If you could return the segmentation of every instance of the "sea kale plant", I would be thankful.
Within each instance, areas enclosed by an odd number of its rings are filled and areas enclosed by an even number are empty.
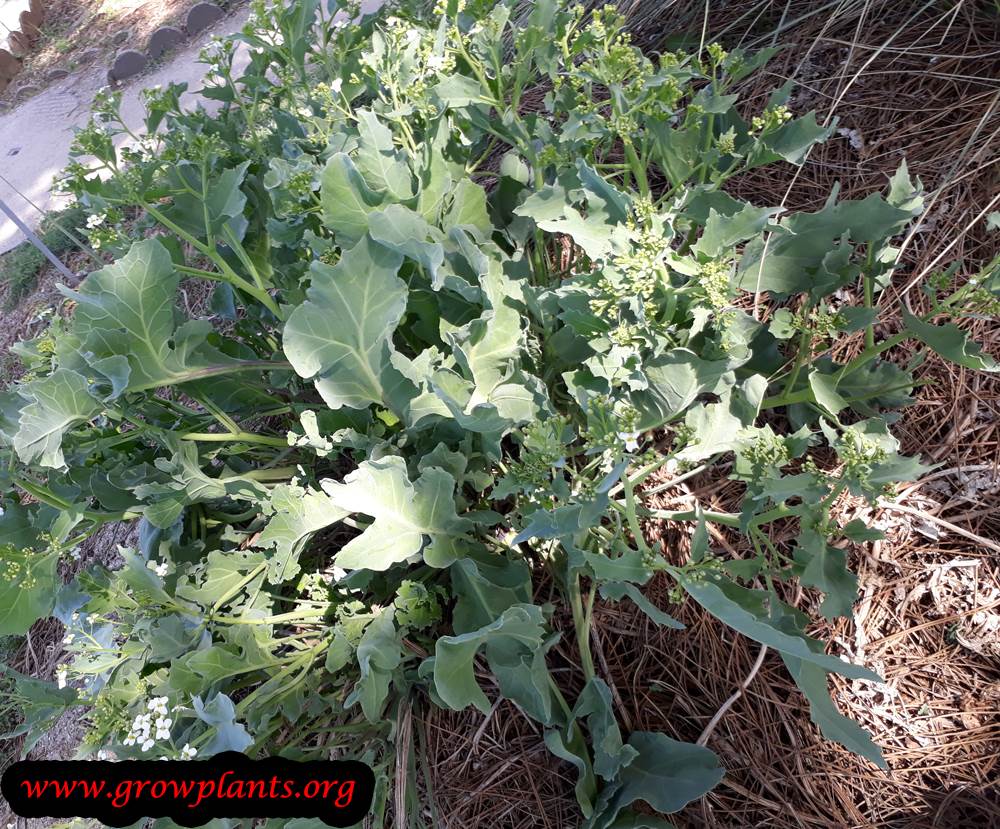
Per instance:
[[[832,507],[845,493],[872,501],[928,469],[900,452],[889,427],[915,386],[910,370],[885,359],[891,348],[910,339],[971,370],[997,368],[952,320],[998,307],[995,267],[958,286],[951,270],[926,285],[930,313],[903,312],[904,329],[881,297],[897,266],[899,237],[922,213],[921,189],[901,166],[883,193],[843,202],[835,191],[815,214],[745,203],[726,192],[729,178],[768,164],[780,176],[835,128],[789,111],[789,85],[749,113],[731,90],[770,58],[708,47],[699,54],[642,54],[611,6],[591,13],[556,2],[440,2],[433,11],[398,6],[370,15],[317,0],[267,6],[259,0],[244,31],[205,50],[209,74],[197,107],[182,104],[183,85],[148,91],[146,133],[132,135],[119,116],[120,93],[103,93],[94,122],[79,134],[64,184],[90,212],[85,230],[93,247],[116,259],[64,293],[67,305],[45,334],[16,347],[27,373],[1,400],[0,435],[9,455],[3,483],[0,633],[20,633],[50,614],[65,623],[68,660],[50,684],[6,672],[23,711],[27,751],[53,716],[71,707],[90,729],[80,753],[130,758],[209,756],[225,749],[306,759],[348,753],[377,768],[376,825],[383,825],[393,779],[411,782],[397,807],[422,822],[417,784],[426,743],[413,708],[481,709],[504,697],[541,726],[551,753],[573,765],[582,824],[591,829],[666,826],[633,805],[670,814],[717,785],[724,772],[711,750],[652,732],[623,732],[589,636],[596,601],[629,602],[680,637],[683,626],[643,594],[654,576],[737,631],[779,652],[824,735],[883,765],[878,747],[831,703],[826,674],[879,681],[805,633],[809,618],[780,598],[788,581],[821,591],[823,616],[850,616],[856,590],[844,548],[880,535],[857,519],[841,527]],[[649,507],[650,480],[679,481],[723,466],[744,488],[738,513],[689,501],[673,512]],[[84,540],[112,522],[135,522],[135,543],[63,578]],[[682,551],[648,542],[645,524],[683,521],[694,532]],[[738,559],[709,545],[718,527],[741,533],[754,555]],[[579,660],[564,680],[549,672],[561,637]],[[834,345],[855,334],[860,342],[849,361],[834,359]],[[795,543],[773,542],[776,526]]]

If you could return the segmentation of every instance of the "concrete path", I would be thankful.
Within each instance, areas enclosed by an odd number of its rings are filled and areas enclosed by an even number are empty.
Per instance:
[[[93,67],[50,85],[46,90],[10,111],[0,115],[0,196],[30,227],[37,227],[44,212],[62,206],[67,199],[50,194],[53,177],[63,169],[69,160],[68,152],[75,129],[87,124],[94,93],[107,83],[107,66]],[[234,14],[223,19],[172,55],[164,65],[131,81],[123,93],[122,113],[129,127],[138,132],[144,118],[140,91],[153,85],[187,81],[191,91],[200,89],[205,67],[197,61],[200,49],[214,35],[222,35],[238,31],[249,17],[248,7],[242,6]],[[0,214],[0,253],[7,251],[24,239],[11,220]],[[181,100],[192,105],[195,97],[188,92]]]

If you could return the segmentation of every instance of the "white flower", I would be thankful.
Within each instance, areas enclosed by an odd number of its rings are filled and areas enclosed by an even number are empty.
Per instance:
[[[111,752],[104,749],[100,749],[97,753],[97,759],[102,760],[109,761],[114,759],[114,756]]]
[[[141,746],[141,750],[145,752],[152,748],[155,744],[153,739],[146,739]]]
[[[107,217],[105,213],[90,215],[85,222],[88,229],[95,229],[104,223]]]
[[[74,640],[75,634],[71,633],[67,633],[62,640],[63,644],[70,645]]]
[[[623,441],[624,441],[626,450],[630,452],[637,451],[639,447],[638,440],[640,433],[638,432],[618,432],[618,438]]]
[[[149,701],[147,706],[148,710],[155,713],[160,717],[166,717],[167,713],[167,708],[168,698],[164,696],[162,697],[155,697]],[[145,715],[141,715],[147,717],[147,722],[151,717],[150,713]]]
[[[67,683],[67,669],[65,666],[61,666],[57,669],[56,676],[57,684],[59,689],[65,688]]]
[[[191,746],[187,742],[181,750],[181,755],[182,759],[191,759],[195,757],[197,753],[197,750]]]
[[[96,624],[100,617],[97,613],[90,613],[87,618],[87,622],[92,625]]]
[[[335,94],[340,94],[343,84],[343,80],[340,78],[336,78],[331,82],[330,86],[332,90]]]
[[[124,746],[132,746],[136,744],[136,739],[134,735],[129,733],[123,742]]]
[[[79,561],[82,555],[81,551],[78,547],[74,548],[70,551],[70,557],[75,561]]]

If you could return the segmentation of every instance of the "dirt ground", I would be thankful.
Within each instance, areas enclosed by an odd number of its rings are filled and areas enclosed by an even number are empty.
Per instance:
[[[182,26],[187,12],[199,0],[161,0],[153,4],[147,0],[53,0],[46,4],[45,19],[39,41],[24,61],[22,71],[0,97],[0,102],[15,106],[31,96],[19,93],[24,86],[40,92],[50,86],[49,74],[58,69],[74,72],[85,69],[95,68],[106,73],[118,51],[128,48],[143,51],[153,31],[164,25]],[[221,5],[235,5],[240,0],[235,0]]]

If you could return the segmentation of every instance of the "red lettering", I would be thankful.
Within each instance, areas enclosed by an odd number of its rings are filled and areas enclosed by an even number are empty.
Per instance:
[[[214,793],[216,788],[216,782],[211,780],[207,781],[201,781],[198,783],[199,787],[198,799],[193,803],[189,804],[189,808],[195,808],[200,804],[202,800]]]
[[[344,808],[350,804],[352,800],[355,787],[355,780],[349,780],[341,784],[338,791],[338,796],[335,801],[335,805],[339,808]]]

